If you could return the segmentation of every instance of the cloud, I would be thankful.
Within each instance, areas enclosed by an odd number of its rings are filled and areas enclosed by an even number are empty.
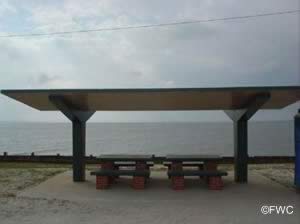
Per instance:
[[[29,88],[73,88],[80,87],[80,85],[71,80],[67,80],[61,76],[55,75],[49,75],[45,73],[40,73],[30,81],[29,85],[28,83]]]
[[[241,20],[148,29],[109,32],[89,33],[51,37],[30,38],[0,39],[0,49],[1,73],[0,88],[142,88],[232,86],[292,85],[300,84],[299,69],[299,14],[287,15]],[[294,9],[299,7],[299,2],[295,0],[284,1],[276,0],[253,1],[245,3],[238,3],[234,1],[219,2],[207,1],[142,1],[138,0],[120,1],[109,0],[101,1],[92,0],[88,1],[80,0],[76,1],[20,1],[9,1],[9,5],[13,10],[5,10],[5,19],[0,21],[0,33],[22,32],[25,24],[31,32],[51,32],[55,31],[89,29],[97,27],[104,27],[149,24],[186,20],[215,18],[244,15],[274,11]],[[1,112],[4,119],[11,117],[9,113]],[[28,119],[27,115],[20,113],[21,119]],[[200,119],[198,115],[194,115],[195,120]],[[284,113],[278,117],[288,117]],[[150,115],[159,119],[160,115]],[[17,109],[22,111],[23,104]],[[290,109],[290,114],[294,113],[294,109]],[[114,115],[122,119],[123,115]]]
[[[54,82],[60,79],[59,78],[58,76],[51,76],[44,73],[42,73],[38,78],[37,82],[39,85],[43,85],[46,84],[46,85],[52,82]]]
[[[0,19],[3,15],[4,16],[7,14],[13,14],[17,12],[17,9],[12,5],[7,2],[9,1],[2,0],[0,3]]]

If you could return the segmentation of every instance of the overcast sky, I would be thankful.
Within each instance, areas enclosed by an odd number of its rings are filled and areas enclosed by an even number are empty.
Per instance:
[[[177,26],[134,30],[78,34],[50,37],[10,38],[0,38],[0,89],[17,88],[147,88],[188,87],[258,86],[271,85],[300,85],[299,63],[300,59],[299,26],[299,14],[284,15],[255,18],[245,20],[223,21]],[[177,21],[228,17],[300,9],[299,0],[210,1],[152,0],[122,0],[118,1],[108,0],[38,1],[0,0],[0,35],[15,33],[50,32],[108,27],[165,23]],[[90,121],[187,121],[230,120],[221,112],[161,112],[135,113],[98,112]],[[62,115],[56,112],[40,112],[23,105],[4,96],[0,96],[0,121],[67,121]],[[255,119],[288,120],[292,118],[300,104],[297,104],[283,110],[274,112],[260,112]]]

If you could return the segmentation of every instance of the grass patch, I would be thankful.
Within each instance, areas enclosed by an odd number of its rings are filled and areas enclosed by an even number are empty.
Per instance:
[[[65,171],[69,169],[70,165],[65,166],[60,164],[47,164],[25,163],[0,163],[0,198],[6,197],[14,197],[17,192],[29,187],[36,185],[42,182],[55,175]]]

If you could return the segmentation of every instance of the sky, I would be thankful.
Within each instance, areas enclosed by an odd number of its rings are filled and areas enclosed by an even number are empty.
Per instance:
[[[201,87],[256,86],[300,85],[299,60],[300,62],[299,13],[230,21],[222,21],[167,27],[130,30],[98,32],[46,37],[0,38],[0,89],[19,89],[29,88],[33,89],[56,88],[156,88]],[[125,26],[154,24],[190,20],[229,17],[300,9],[299,0],[264,0],[242,1],[225,0],[221,1],[203,0],[184,1],[178,0],[153,1],[139,0],[91,0],[87,1],[83,0],[28,0],[24,1],[14,0],[0,0],[0,36],[9,34],[38,33]],[[92,122],[193,121],[230,121],[223,112],[99,112],[91,118]],[[68,121],[59,112],[41,112],[0,95],[0,121]],[[291,120],[300,106],[299,102],[280,111],[261,111],[253,118],[257,120]]]

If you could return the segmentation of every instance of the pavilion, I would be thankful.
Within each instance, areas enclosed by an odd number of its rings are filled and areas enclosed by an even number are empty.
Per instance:
[[[1,90],[3,94],[36,109],[43,111],[60,111],[73,123],[73,179],[75,182],[80,181],[85,181],[85,161],[86,121],[97,111],[180,111],[213,110],[222,110],[231,118],[234,123],[234,141],[235,173],[235,181],[241,183],[247,182],[248,176],[248,121],[259,109],[281,109],[300,101],[300,86],[279,86],[275,87],[245,87],[223,88],[194,88],[152,89],[51,89],[35,90],[31,89],[15,90]],[[298,113],[295,117],[295,183],[298,189],[300,186],[300,109]]]

